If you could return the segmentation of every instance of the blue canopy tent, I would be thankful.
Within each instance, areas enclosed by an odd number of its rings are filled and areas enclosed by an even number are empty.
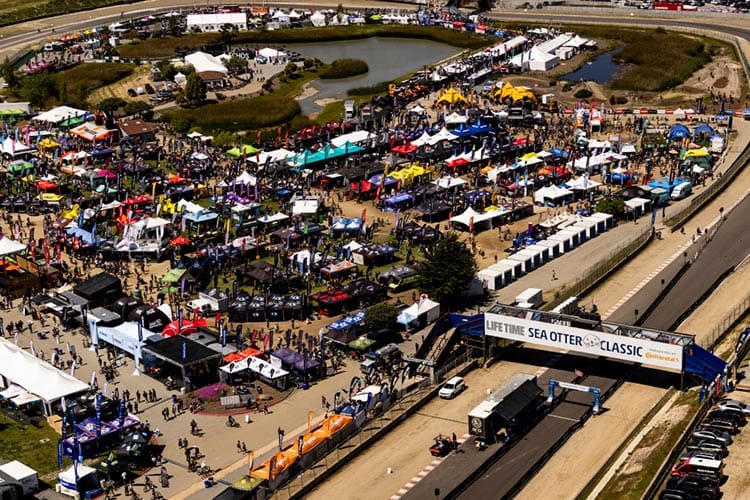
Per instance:
[[[385,200],[386,210],[395,210],[401,206],[410,203],[414,198],[412,194],[405,192],[400,192],[389,198]]]
[[[563,150],[560,148],[556,147],[549,150],[547,151],[551,154],[557,158],[563,158],[567,156],[567,153]]]
[[[352,218],[338,217],[333,219],[330,229],[331,233],[344,232],[360,232],[362,227],[362,220],[359,218]]]
[[[474,133],[471,128],[465,124],[462,123],[456,128],[451,131],[451,133],[459,137],[468,137],[474,134]]]
[[[479,118],[475,123],[470,126],[469,130],[471,130],[473,135],[489,133],[493,131],[494,129],[492,126],[481,121]]]
[[[377,174],[373,176],[367,181],[374,185],[379,186],[381,185],[381,181],[385,187],[392,185],[397,184],[398,180],[390,176],[386,176],[383,182],[383,174]]]
[[[69,236],[78,238],[83,242],[90,245],[96,246],[98,240],[92,232],[84,230],[83,228],[77,227],[66,227],[66,232]]]
[[[694,137],[699,135],[702,134],[706,134],[710,136],[712,136],[716,133],[714,131],[709,125],[705,124],[701,124],[694,130],[693,135]]]
[[[668,140],[683,139],[690,138],[691,136],[690,130],[683,124],[674,124],[671,128],[668,134]]]

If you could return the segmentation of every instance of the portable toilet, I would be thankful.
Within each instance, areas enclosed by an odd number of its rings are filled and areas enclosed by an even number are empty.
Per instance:
[[[485,287],[489,290],[496,290],[502,288],[503,284],[503,272],[499,270],[495,270],[490,268],[486,268],[478,272],[477,277],[484,283]]]
[[[531,245],[526,248],[526,250],[534,251],[540,255],[541,261],[541,266],[550,260],[550,252],[548,247],[540,245],[538,244]]]
[[[572,226],[575,227],[581,228],[586,240],[594,238],[597,234],[596,227],[596,223],[597,222],[583,219]]]
[[[522,267],[523,273],[528,273],[532,271],[536,267],[534,264],[534,254],[523,253],[522,251],[511,255],[507,259],[521,263]]]
[[[570,239],[570,249],[574,248],[580,245],[582,242],[580,238],[580,232],[576,229],[571,228],[573,227],[568,227],[555,234],[560,235],[566,237]]]
[[[513,281],[517,277],[515,273],[518,273],[519,277],[522,272],[520,263],[505,259],[493,265],[488,268],[502,273],[502,278],[503,286],[507,285]]]
[[[548,255],[550,260],[559,257],[560,253],[560,245],[558,241],[554,241],[547,239],[537,242],[536,246],[546,247],[549,251]]]
[[[570,234],[563,234],[559,232],[549,236],[545,241],[556,243],[558,244],[558,248],[559,254],[566,253],[572,249],[572,240]]]

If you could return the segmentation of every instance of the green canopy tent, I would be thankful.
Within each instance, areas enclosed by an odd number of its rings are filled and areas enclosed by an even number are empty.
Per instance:
[[[82,118],[75,116],[71,116],[67,118],[62,120],[58,124],[59,127],[69,129],[75,127],[84,123],[84,121]]]
[[[174,284],[179,283],[180,280],[186,272],[186,269],[179,269],[175,268],[168,271],[161,279],[162,283],[167,283]]]
[[[372,345],[376,343],[375,341],[370,339],[365,336],[362,336],[348,343],[348,347],[361,351],[367,351]]]
[[[33,171],[34,167],[32,163],[25,161],[21,160],[17,160],[10,163],[7,168],[8,172],[14,175],[25,175],[29,172]]]
[[[244,154],[246,155],[250,155],[258,153],[261,150],[252,146],[253,145],[246,144],[241,147],[243,148],[235,147],[227,151],[226,154],[238,158]]]

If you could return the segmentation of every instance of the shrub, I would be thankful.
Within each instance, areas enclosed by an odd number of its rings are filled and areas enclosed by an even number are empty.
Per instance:
[[[590,98],[593,94],[592,91],[586,88],[582,88],[577,91],[574,95],[575,98],[580,99],[586,99]]]
[[[367,73],[369,70],[367,63],[361,60],[355,59],[340,59],[333,61],[330,65],[324,66],[320,72],[320,79],[339,79],[351,77]]]
[[[562,89],[563,92],[568,92],[572,90],[573,89],[573,85],[570,83],[565,83]]]

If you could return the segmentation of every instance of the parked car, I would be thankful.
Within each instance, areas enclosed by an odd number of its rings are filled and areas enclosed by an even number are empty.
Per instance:
[[[727,432],[732,435],[736,435],[739,431],[739,427],[734,423],[728,420],[717,418],[705,418],[701,424],[701,427],[708,427]]]
[[[747,421],[746,417],[740,412],[732,410],[713,410],[708,413],[706,418],[717,418],[730,421],[734,423],[740,427],[746,425]]]
[[[450,379],[440,388],[439,393],[439,397],[447,399],[452,399],[463,391],[466,387],[465,382],[463,378],[459,376],[455,376]]]
[[[723,457],[722,453],[718,451],[705,451],[697,449],[693,449],[695,450],[685,452],[678,458],[682,461],[693,457],[698,458],[702,458],[712,460],[721,460]]]
[[[720,494],[720,490],[719,481],[705,476],[690,475],[680,478],[670,478],[667,482],[666,488],[685,491],[689,493],[694,494],[706,499],[712,499],[719,498]]]
[[[710,440],[721,443],[725,445],[732,445],[733,440],[729,433],[716,430],[699,428],[699,429],[693,431],[692,436],[693,437],[700,439]]]
[[[659,500],[697,500],[700,498],[688,492],[681,490],[669,489],[665,489],[660,493]]]
[[[688,441],[685,448],[689,451],[693,451],[697,450],[699,451],[719,453],[722,457],[726,457],[728,454],[728,450],[725,444],[717,441],[695,438]]]
[[[135,90],[131,88],[128,88],[127,91],[128,96],[132,97],[136,97],[137,95]]]
[[[147,94],[153,94],[155,93],[155,89],[154,88],[150,83],[146,83],[144,86],[144,88]]]
[[[750,415],[750,407],[746,404],[739,401],[728,399],[718,401],[717,408],[721,410],[732,410],[741,412],[744,415]]]

